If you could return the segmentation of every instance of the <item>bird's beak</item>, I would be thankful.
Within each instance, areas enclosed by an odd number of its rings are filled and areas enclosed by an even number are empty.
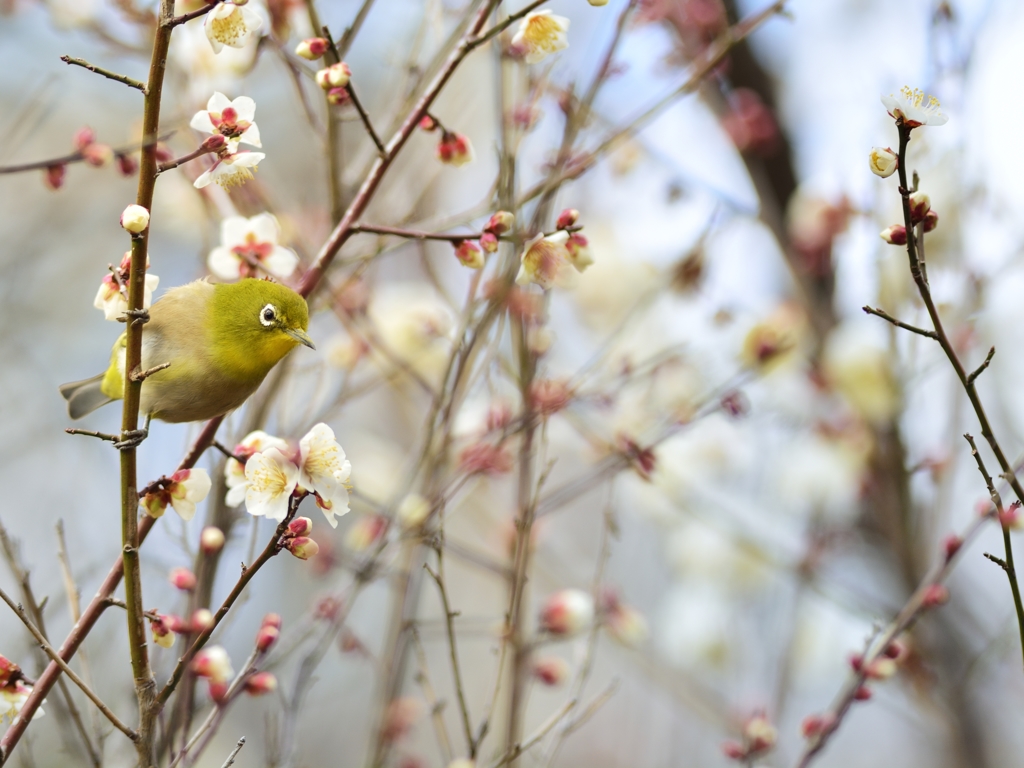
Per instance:
[[[287,328],[283,331],[298,342],[312,349],[316,349],[315,345],[306,332],[300,329]]]

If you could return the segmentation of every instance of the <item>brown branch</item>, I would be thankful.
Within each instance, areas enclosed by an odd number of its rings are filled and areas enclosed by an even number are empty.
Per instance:
[[[913,326],[898,320],[882,310],[867,306],[861,307],[865,313],[879,317],[897,327],[937,341],[937,334],[933,331]]]
[[[444,762],[446,765],[452,762],[454,755],[452,749],[450,736],[447,729],[443,715],[445,702],[438,700],[430,679],[426,655],[419,632],[414,623],[409,630],[415,650],[419,668],[416,678],[423,690],[424,696],[430,709],[432,721]]]
[[[235,759],[247,741],[244,736],[239,739],[234,748],[220,768],[229,768],[235,763]]]
[[[214,9],[222,0],[210,0],[207,5],[192,12],[164,19],[160,22],[160,27],[172,28],[205,15]]]
[[[545,2],[547,0],[535,0],[517,12],[510,15],[487,31],[474,36],[470,42],[473,48],[479,46],[487,42],[497,36],[514,23],[527,15]]]
[[[995,348],[993,345],[982,364],[970,374],[967,379],[967,384],[972,385],[982,372],[986,370],[990,364],[995,354]]]
[[[18,173],[46,169],[54,166],[65,165],[85,161],[85,155],[79,151],[62,156],[45,160],[6,166],[0,166],[0,175]],[[149,145],[146,141],[113,149],[115,155],[125,155],[143,148]],[[169,132],[156,138],[156,141],[164,141],[172,136],[174,132]]]
[[[376,147],[381,157],[386,156],[387,150],[376,132],[366,111],[357,96],[354,88],[351,82],[345,87],[348,94],[359,115],[362,122],[366,130]]]
[[[152,375],[168,368],[171,366],[171,362],[166,362],[142,371],[133,371],[130,375],[131,379],[136,382],[141,382]]]
[[[52,647],[37,627],[33,624],[22,606],[14,602],[4,590],[0,588],[0,597],[15,613],[33,636],[39,645],[61,669],[83,692],[107,718],[114,726],[134,742],[138,740],[139,735],[120,721],[107,706],[66,663]]]
[[[120,436],[94,431],[72,428],[66,428],[65,433],[72,435],[79,435],[97,438],[104,441],[115,442],[120,441]]]
[[[146,84],[124,75],[119,74],[92,64],[83,59],[71,57],[67,55],[64,55],[59,58],[67,64],[81,67],[104,77],[123,84],[140,91],[145,95],[147,91]]]

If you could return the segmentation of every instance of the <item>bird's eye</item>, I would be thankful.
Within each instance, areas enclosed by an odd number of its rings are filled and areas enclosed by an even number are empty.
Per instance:
[[[271,326],[276,319],[277,315],[274,305],[268,304],[260,312],[259,317],[261,324],[267,327]]]

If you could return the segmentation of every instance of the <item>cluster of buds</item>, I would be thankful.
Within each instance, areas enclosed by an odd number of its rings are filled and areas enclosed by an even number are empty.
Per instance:
[[[195,513],[197,504],[204,500],[213,484],[206,470],[198,468],[177,471],[169,478],[163,478],[157,482],[155,489],[145,494],[141,501],[143,509],[153,518],[161,518],[169,504],[183,520],[191,520]]]
[[[863,676],[864,680],[882,681],[892,678],[899,670],[900,664],[905,661],[909,653],[906,643],[896,638],[882,652],[867,660],[860,654],[851,655],[849,663],[853,671]],[[871,690],[865,685],[861,685],[854,694],[854,699],[860,701],[871,699]]]
[[[742,742],[730,741],[725,743],[722,748],[726,757],[739,762],[752,764],[753,760],[771,749],[777,741],[777,731],[775,727],[762,712],[748,719],[744,725]]]
[[[215,624],[215,617],[209,609],[205,608],[195,610],[188,620],[172,614],[155,614],[150,617],[150,627],[154,641],[159,647],[168,648],[173,646],[176,635],[196,635],[213,628]]]
[[[551,288],[570,264],[579,273],[584,272],[594,261],[587,239],[577,232],[581,227],[576,225],[580,213],[574,209],[565,209],[559,216],[556,222],[556,231],[548,236],[540,232],[528,241],[521,256],[521,266],[516,278],[516,284],[523,285],[534,283],[545,289]]]
[[[595,617],[595,604],[592,596],[586,592],[576,589],[564,589],[554,593],[547,598],[540,613],[539,624],[541,631],[557,637],[568,637],[578,634],[592,625]]]
[[[319,544],[307,535],[312,532],[312,521],[305,517],[298,517],[290,522],[285,533],[279,542],[279,546],[287,550],[295,557],[302,560],[307,560],[319,553]]]
[[[419,128],[428,133],[440,130],[441,137],[435,151],[436,158],[443,163],[458,167],[471,162],[474,158],[473,148],[469,139],[463,134],[446,129],[436,118],[429,114],[425,114],[418,123]]]
[[[493,253],[497,251],[500,237],[510,231],[514,223],[514,215],[506,211],[499,211],[492,215],[483,229],[477,243],[467,240],[452,241],[456,256],[462,264],[472,269],[478,269],[484,267],[484,258],[483,253]]]
[[[116,160],[118,168],[122,175],[129,177],[134,175],[138,169],[138,161],[133,155],[122,153],[116,153],[109,145],[97,142],[94,131],[88,127],[83,127],[76,132],[73,138],[74,152],[87,164],[94,167],[103,167]],[[66,176],[67,164],[62,162],[48,166],[44,170],[44,182],[51,190],[56,190],[62,187]]]
[[[325,91],[328,102],[333,105],[341,105],[346,103],[350,98],[348,90],[351,78],[351,68],[344,62],[339,62],[318,71],[315,76],[317,84]]]

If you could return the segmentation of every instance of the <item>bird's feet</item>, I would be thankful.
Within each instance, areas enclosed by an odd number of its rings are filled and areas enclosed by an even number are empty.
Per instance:
[[[149,309],[142,308],[144,309],[129,309],[125,311],[123,317],[125,323],[130,321],[134,324],[146,324],[150,319]]]
[[[122,451],[136,448],[145,440],[148,435],[148,427],[132,430],[120,433],[119,440],[113,443],[114,448]]]

